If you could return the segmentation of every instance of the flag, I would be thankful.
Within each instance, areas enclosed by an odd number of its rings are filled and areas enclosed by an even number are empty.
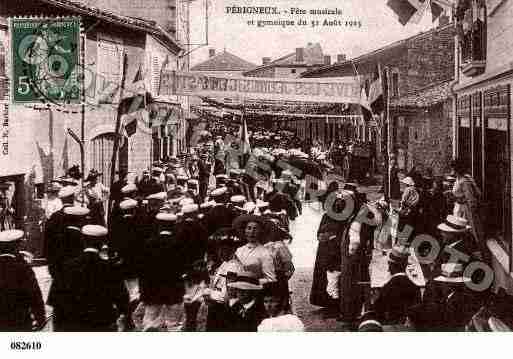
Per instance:
[[[452,8],[452,3],[447,0],[388,0],[387,5],[398,16],[400,24],[405,25],[408,23],[419,23],[424,15],[428,7],[431,9],[432,19],[434,21],[441,16],[443,12]]]
[[[385,103],[381,70],[381,66],[377,65],[370,84],[369,89],[368,101],[371,112],[375,114],[383,113]]]
[[[249,139],[246,120],[243,114],[242,119],[242,121],[240,131],[240,136],[241,150],[243,154],[247,154],[250,153],[251,149]]]
[[[432,22],[433,22],[442,15],[443,12],[447,10],[447,6],[444,2],[444,4],[440,3],[435,0],[432,0],[431,2],[431,6]]]

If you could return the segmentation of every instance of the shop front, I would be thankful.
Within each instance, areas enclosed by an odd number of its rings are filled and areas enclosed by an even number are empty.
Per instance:
[[[457,144],[456,155],[465,161],[468,171],[472,175],[482,192],[481,213],[488,245],[493,255],[493,263],[498,286],[512,288],[511,267],[512,246],[511,175],[511,135],[511,88],[513,81],[511,77],[504,76],[502,80],[484,83],[462,91],[458,93],[456,124],[457,128],[456,140]]]

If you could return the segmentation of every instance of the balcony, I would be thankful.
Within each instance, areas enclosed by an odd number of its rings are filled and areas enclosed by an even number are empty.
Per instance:
[[[484,60],[472,60],[466,62],[462,64],[460,68],[463,74],[468,77],[474,77],[484,73],[486,65],[486,61]]]

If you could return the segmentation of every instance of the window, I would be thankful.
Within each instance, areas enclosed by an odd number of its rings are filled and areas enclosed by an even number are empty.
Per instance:
[[[486,5],[485,0],[459,0],[456,12],[456,19],[458,39],[461,51],[461,61],[463,73],[468,76],[475,76],[484,72],[486,57]]]
[[[123,63],[123,55],[124,51],[121,40],[110,38],[98,38],[98,57],[97,66],[99,77],[98,92],[99,90],[99,104],[110,104],[119,102],[119,88],[121,84],[121,80]]]
[[[392,75],[391,83],[392,91],[392,96],[394,97],[398,97],[399,95],[399,73],[397,72],[393,72]]]
[[[296,69],[291,69],[291,73],[294,74],[296,73]]]

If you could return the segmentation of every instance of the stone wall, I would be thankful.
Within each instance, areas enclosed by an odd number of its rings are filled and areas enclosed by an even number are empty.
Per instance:
[[[451,118],[452,100],[446,100],[445,102],[428,107],[424,110],[419,110],[416,116],[407,117],[409,132],[408,150],[409,164],[408,169],[414,166],[425,174],[440,175],[446,174],[450,170],[449,166],[452,158],[452,125]]]

